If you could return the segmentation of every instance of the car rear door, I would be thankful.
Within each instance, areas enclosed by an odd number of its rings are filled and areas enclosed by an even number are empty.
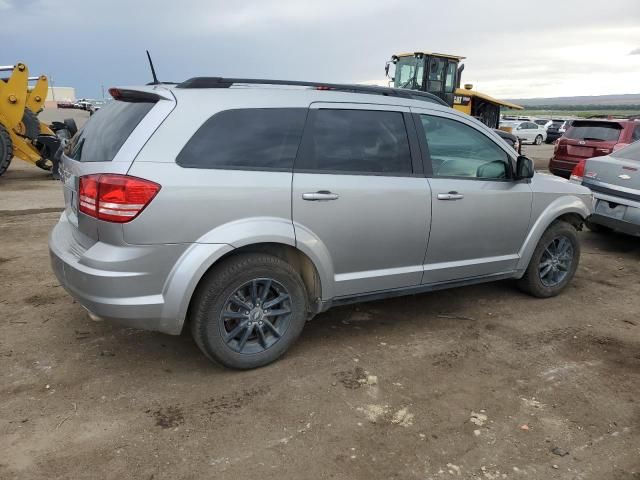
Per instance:
[[[339,103],[315,103],[311,105],[302,143],[294,167],[292,197],[293,219],[297,242],[308,249],[319,253],[334,271],[334,284],[330,296],[339,297],[417,285],[421,280],[431,214],[429,185],[423,173],[415,129],[408,107],[401,107]]]
[[[426,256],[423,283],[428,284],[454,281],[495,274],[501,274],[513,271],[519,258],[518,253],[524,241],[529,226],[532,204],[532,191],[527,181],[513,181],[513,158],[506,148],[493,138],[493,133],[469,120],[443,112],[412,108],[419,116],[419,135],[424,141],[428,153],[425,167],[431,188],[432,202],[432,219],[429,243]]]

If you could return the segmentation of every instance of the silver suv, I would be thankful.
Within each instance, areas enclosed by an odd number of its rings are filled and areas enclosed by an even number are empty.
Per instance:
[[[244,79],[194,78],[181,84],[110,90],[115,100],[96,113],[68,145],[61,166],[66,208],[49,239],[53,269],[64,288],[95,317],[176,335],[188,324],[199,347],[211,359],[233,368],[254,368],[274,361],[292,345],[309,319],[333,306],[501,279],[517,279],[522,289],[540,298],[556,295],[569,283],[578,265],[580,248],[576,231],[590,214],[592,199],[590,190],[557,177],[535,173],[530,159],[518,155],[497,134],[477,121],[446,106],[429,94],[385,88]]]

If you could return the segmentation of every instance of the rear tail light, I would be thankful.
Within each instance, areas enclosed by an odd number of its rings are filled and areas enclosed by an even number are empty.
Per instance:
[[[570,179],[570,180],[578,182],[582,182],[584,175],[586,160],[582,159],[578,163],[574,168],[571,174]]]
[[[112,174],[93,174],[79,177],[79,210],[83,213],[95,218],[106,221],[118,223],[128,222],[135,218],[151,201],[162,187],[152,181],[126,175]]]

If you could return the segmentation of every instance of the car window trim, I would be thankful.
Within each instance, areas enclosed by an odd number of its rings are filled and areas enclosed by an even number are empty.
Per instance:
[[[516,160],[510,152],[488,135],[470,122],[464,121],[465,119],[457,118],[456,116],[435,110],[431,110],[420,107],[420,108],[412,108],[412,114],[414,118],[414,123],[417,130],[421,148],[423,155],[422,155],[425,172],[425,176],[429,178],[458,179],[462,180],[483,181],[493,181],[517,183],[521,181],[515,178],[515,166],[514,164]],[[508,160],[509,174],[509,178],[503,179],[482,178],[474,177],[442,176],[434,177],[433,173],[430,153],[425,131],[419,115],[429,115],[444,118],[455,121],[474,129],[492,142],[504,152]]]
[[[419,153],[416,149],[415,138],[413,140],[413,148],[409,124],[407,119],[410,115],[408,107],[391,105],[340,102],[314,102],[309,107],[301,139],[293,165],[293,173],[336,175],[367,176],[402,177],[424,177],[423,171],[415,172],[416,164],[420,162],[420,158],[413,158]],[[321,110],[381,111],[398,113],[402,114],[402,118],[405,126],[405,131],[409,145],[411,172],[380,172],[358,171],[332,170],[320,170],[301,168],[297,167],[302,160],[301,156],[305,154],[311,138],[316,113]],[[418,138],[417,132],[413,131]]]

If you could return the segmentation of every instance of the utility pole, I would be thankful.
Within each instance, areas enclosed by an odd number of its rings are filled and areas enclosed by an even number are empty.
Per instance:
[[[105,99],[105,95],[104,84],[101,84],[102,101],[106,100]]]
[[[49,79],[50,87],[51,89],[52,99],[55,103],[55,96],[54,81],[52,76],[50,74]]]

